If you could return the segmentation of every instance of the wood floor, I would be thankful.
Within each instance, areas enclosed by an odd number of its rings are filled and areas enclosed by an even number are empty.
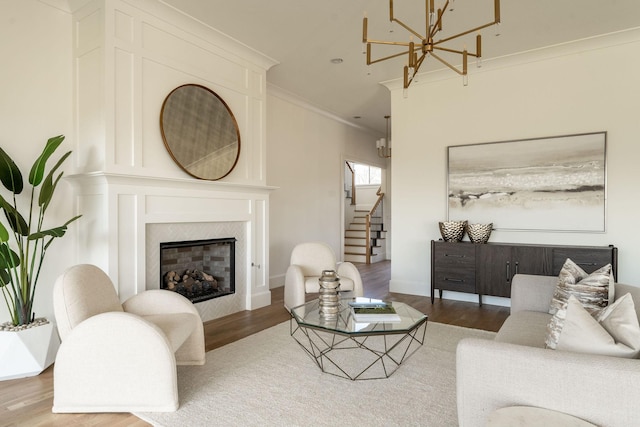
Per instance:
[[[39,376],[23,379],[0,382],[0,426],[62,426],[66,427],[85,426],[109,427],[130,426],[150,426],[131,414],[51,414],[53,396],[53,369],[49,368]],[[404,302],[427,314],[431,321],[494,331],[498,330],[508,315],[509,308],[485,305],[479,308],[479,304],[437,299],[432,306],[430,298],[425,297],[387,292],[390,276],[390,261],[385,261],[369,265],[359,264],[357,266],[361,273],[365,290],[365,296]],[[205,323],[205,339],[207,351],[217,348],[280,323],[289,319],[289,313],[283,308],[283,288],[272,289],[272,305],[252,311],[245,311]]]

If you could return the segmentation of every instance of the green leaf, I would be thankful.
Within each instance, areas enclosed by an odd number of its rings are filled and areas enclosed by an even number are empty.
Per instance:
[[[16,267],[20,265],[20,257],[12,250],[5,244],[0,244],[0,269],[5,269],[12,268]]]
[[[1,271],[0,269],[0,287],[2,287],[8,285],[11,281],[11,277],[9,273],[6,269],[2,269]]]
[[[9,235],[8,231],[5,226],[1,223],[0,224],[0,242],[7,242],[9,239]]]
[[[4,198],[0,197],[0,206],[4,211],[7,219],[13,231],[23,236],[27,236],[29,233],[29,227],[27,223],[22,216],[12,205],[7,202]]]
[[[55,151],[64,140],[65,139],[64,135],[58,135],[60,136],[53,137],[48,140],[46,145],[42,153],[34,163],[31,169],[29,176],[29,183],[35,187],[37,187],[42,181],[44,177],[46,163],[49,158]]]
[[[62,176],[62,172],[58,177],[54,184],[51,174],[47,175],[43,182],[40,192],[38,202],[39,206],[43,207],[43,210],[46,210],[51,200],[57,184],[59,180]]]
[[[64,225],[46,230],[39,231],[28,236],[28,240],[35,240],[43,238],[49,236],[55,238],[64,236],[67,230],[67,226],[72,222],[76,220],[83,215],[79,215],[74,217],[70,220],[65,223]]]
[[[28,236],[28,240],[35,240],[43,238],[47,236],[54,237],[54,238],[61,237],[66,233],[67,227],[65,226],[61,226],[53,228],[47,230],[43,230],[32,234]]]
[[[0,180],[6,189],[7,189],[15,194],[20,194],[23,189],[23,181],[21,172],[13,160],[7,155],[5,151],[0,148]]]
[[[67,158],[71,154],[71,150],[62,156],[56,164],[47,175],[43,183],[41,188],[38,202],[39,206],[43,207],[43,211],[46,211],[47,208],[59,181],[63,175],[63,171],[59,174],[55,181],[53,181],[53,175],[56,171]]]

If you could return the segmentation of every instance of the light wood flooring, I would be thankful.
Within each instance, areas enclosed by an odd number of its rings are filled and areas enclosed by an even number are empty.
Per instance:
[[[37,377],[0,382],[0,426],[53,426],[75,427],[80,426],[112,427],[127,426],[137,427],[150,425],[130,414],[51,414],[53,396],[53,369],[51,367]],[[369,265],[358,264],[367,297],[386,299],[404,302],[427,314],[430,321],[488,330],[497,332],[509,313],[509,308],[471,303],[436,299],[432,306],[429,297],[418,296],[388,292],[390,276],[390,261],[385,261]],[[252,311],[244,311],[205,323],[205,339],[207,352],[290,319],[289,313],[283,308],[283,288],[272,289],[272,305]]]

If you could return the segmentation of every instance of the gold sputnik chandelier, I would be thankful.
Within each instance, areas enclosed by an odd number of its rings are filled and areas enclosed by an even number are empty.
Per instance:
[[[404,88],[407,89],[414,79],[425,59],[430,56],[434,58],[452,70],[463,76],[463,84],[467,85],[467,65],[468,55],[477,58],[478,66],[481,58],[481,45],[482,41],[480,33],[476,35],[476,52],[469,52],[465,46],[462,51],[442,46],[447,42],[488,27],[494,25],[498,28],[500,23],[500,0],[494,0],[494,20],[490,22],[449,37],[434,40],[438,33],[443,29],[443,17],[446,12],[452,10],[454,0],[447,0],[442,9],[435,9],[434,0],[425,0],[426,18],[426,27],[424,36],[410,27],[400,20],[394,17],[393,0],[389,0],[389,20],[396,23],[405,29],[411,34],[409,42],[386,41],[369,39],[367,32],[368,19],[365,14],[363,21],[363,42],[366,46],[366,60],[369,65],[405,55],[409,57],[404,69]],[[372,44],[402,46],[408,48],[402,52],[377,59],[371,60]],[[450,63],[437,54],[436,51],[462,55],[462,68],[460,69]],[[420,41],[414,43],[414,36]],[[499,30],[496,30],[496,35],[499,35]]]

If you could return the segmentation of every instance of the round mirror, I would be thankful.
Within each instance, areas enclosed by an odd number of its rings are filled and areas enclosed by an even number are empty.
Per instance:
[[[228,175],[233,169],[238,161],[240,150],[240,134],[235,118],[225,102],[215,93],[206,87],[195,84],[186,84],[173,90],[164,100],[160,116],[160,125],[163,141],[170,155],[179,166],[189,174],[197,178],[209,180],[218,180]]]

